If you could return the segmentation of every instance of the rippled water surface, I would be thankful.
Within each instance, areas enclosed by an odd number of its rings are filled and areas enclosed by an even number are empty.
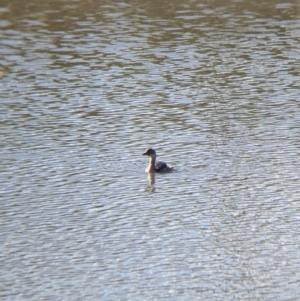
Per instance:
[[[0,53],[1,99],[0,123],[1,195],[1,255],[0,296],[2,300],[300,300],[300,196],[300,101],[300,1],[198,1],[194,0],[168,1],[106,1],[102,0],[12,1],[0,0]],[[175,172],[151,177],[146,174],[147,159],[141,155],[150,146],[156,149],[159,158],[174,166]]]

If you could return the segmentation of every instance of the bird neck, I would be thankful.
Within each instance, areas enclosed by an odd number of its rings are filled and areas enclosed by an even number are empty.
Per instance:
[[[152,155],[149,159],[149,164],[147,170],[147,171],[151,173],[154,172],[155,172],[155,162],[156,158],[154,155],[152,158]]]

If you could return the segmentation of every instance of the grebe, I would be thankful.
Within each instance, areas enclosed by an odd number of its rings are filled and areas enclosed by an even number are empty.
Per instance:
[[[148,148],[145,153],[142,154],[149,157],[149,164],[145,171],[146,172],[150,173],[161,172],[169,172],[173,170],[173,167],[169,167],[166,163],[162,162],[156,162],[156,153],[154,149]]]

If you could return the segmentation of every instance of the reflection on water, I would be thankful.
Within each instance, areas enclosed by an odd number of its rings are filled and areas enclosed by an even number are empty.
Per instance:
[[[2,110],[0,114],[1,204],[1,300],[106,300],[133,299],[232,300],[232,295],[238,300],[299,300],[299,281],[299,137],[299,4],[296,0],[280,2],[264,1],[73,1],[0,1],[1,29],[0,65]],[[140,152],[152,145],[168,163],[176,168],[174,173],[150,175],[144,172],[146,165]]]
[[[151,192],[151,193],[155,192],[155,173],[147,173],[148,177],[149,184],[146,188],[145,191]]]

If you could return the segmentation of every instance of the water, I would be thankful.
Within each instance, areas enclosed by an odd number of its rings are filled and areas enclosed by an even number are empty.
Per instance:
[[[1,27],[0,67],[1,83],[1,189],[1,300],[298,300],[300,296],[299,219],[300,115],[299,111],[300,7],[298,1],[157,1],[0,1]],[[156,149],[158,158],[175,167],[174,173],[150,177],[144,172],[148,161],[141,154],[150,146]]]

